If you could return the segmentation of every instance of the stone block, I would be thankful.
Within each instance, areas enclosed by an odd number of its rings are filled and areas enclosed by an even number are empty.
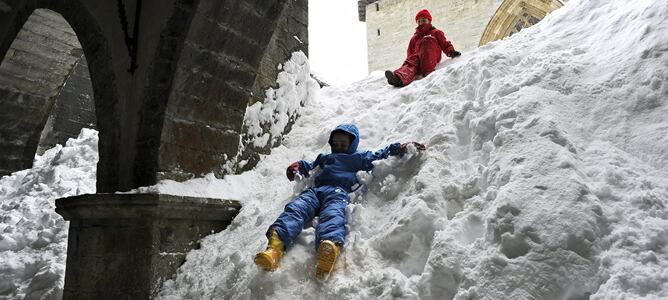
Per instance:
[[[63,299],[79,298],[102,299],[145,299],[154,297],[165,280],[171,278],[183,262],[188,251],[198,247],[198,240],[209,234],[221,231],[226,228],[242,207],[238,201],[206,198],[199,198],[154,194],[93,194],[57,199],[55,210],[70,222],[68,241],[68,250],[64,294]]]
[[[189,173],[195,175],[201,175],[216,170],[224,159],[224,155],[232,156],[236,154],[239,138],[239,132],[227,129],[220,129],[202,124],[182,121],[178,120],[166,119],[163,128],[163,133],[159,156],[159,170],[166,173],[173,172],[177,173],[181,170],[185,170]]]
[[[177,115],[179,119],[203,123],[207,126],[211,126],[216,128],[220,128],[238,130],[243,119],[244,115],[243,109],[237,106],[232,106],[232,101],[225,101],[222,99],[205,98],[197,97],[191,94],[177,92],[172,94],[171,101],[174,104],[167,113],[167,118]],[[172,111],[178,108],[182,108],[178,111]],[[221,88],[221,92],[227,90]],[[245,102],[249,97],[245,97]]]

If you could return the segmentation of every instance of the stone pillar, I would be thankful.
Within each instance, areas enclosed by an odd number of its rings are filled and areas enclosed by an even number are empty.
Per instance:
[[[198,240],[204,236],[220,231],[227,227],[242,207],[238,201],[153,194],[91,194],[59,199],[56,200],[56,211],[70,222],[65,283],[63,299],[148,299],[156,295],[164,280],[171,278],[178,268],[184,262],[188,251],[199,248]]]

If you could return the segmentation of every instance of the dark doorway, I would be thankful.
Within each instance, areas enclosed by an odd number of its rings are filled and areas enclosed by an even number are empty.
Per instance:
[[[32,13],[16,36],[0,64],[0,176],[31,167],[35,154],[39,154],[55,145],[64,143],[68,138],[76,137],[82,127],[95,128],[96,123],[92,85],[85,58],[79,40],[71,27],[61,15],[48,9],[37,9]]]

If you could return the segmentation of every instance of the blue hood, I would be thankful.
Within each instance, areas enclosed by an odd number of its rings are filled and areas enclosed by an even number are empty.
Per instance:
[[[359,142],[359,131],[355,124],[349,123],[339,124],[330,134],[329,143],[330,147],[332,144],[332,136],[335,132],[339,131],[344,132],[352,136],[353,140],[348,149],[347,154],[351,154],[356,153]]]

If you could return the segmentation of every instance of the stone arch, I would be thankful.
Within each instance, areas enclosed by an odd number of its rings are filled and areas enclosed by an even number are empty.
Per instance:
[[[101,0],[0,0],[0,55],[4,56],[19,30],[35,9],[44,8],[60,13],[76,33],[88,62],[93,91],[99,134],[97,180],[97,193],[121,191],[154,184],[161,178],[185,179],[213,171],[221,175],[222,165],[237,155],[245,107],[253,100],[253,93],[260,95],[275,79],[276,66],[288,59],[294,49],[306,50],[307,14],[306,0],[289,1],[239,0],[224,1],[210,0],[176,0],[154,1],[128,0],[107,1]],[[285,27],[296,26],[305,34],[294,34]]]
[[[83,40],[81,34],[75,33],[77,27],[85,27],[87,31],[95,30],[95,26],[91,24],[92,17],[86,23],[86,15],[78,14],[76,7],[69,2],[46,2],[42,3],[21,1],[6,1],[4,9],[0,11],[0,55],[3,59],[0,68],[1,95],[0,100],[0,109],[5,115],[0,120],[0,149],[3,149],[3,155],[0,159],[0,176],[31,166],[47,120],[66,80],[70,79],[76,65],[81,66],[85,64],[84,53],[89,57],[102,55],[99,45]],[[92,38],[96,34],[90,32],[82,35]],[[57,141],[66,137],[52,137],[51,142]],[[94,58],[92,63],[99,70],[98,64]],[[95,116],[86,116],[86,120],[92,118],[94,123]]]
[[[532,26],[541,20],[549,13],[563,6],[563,1],[559,0],[504,0],[490,20],[479,42],[479,47],[492,41],[499,40],[511,35],[519,31],[524,28]]]
[[[222,165],[238,153],[242,124],[247,104],[253,100],[253,90],[258,95],[257,86],[268,87],[263,82],[262,65],[267,64],[275,72],[277,64],[288,60],[290,52],[275,56],[267,55],[267,49],[278,28],[277,24],[286,18],[292,11],[292,5],[303,5],[305,10],[305,1],[279,1],[247,0],[243,1],[201,1],[195,12],[180,55],[168,101],[157,107],[164,112],[164,119],[161,119],[160,138],[151,148],[153,152],[142,157],[142,161],[158,161],[150,164],[157,169],[141,168],[147,173],[141,177],[153,181],[163,178],[181,180],[213,171],[218,174],[222,173]],[[291,34],[288,43],[295,38]]]
[[[54,102],[53,107],[42,132],[36,154],[41,155],[47,150],[53,147],[57,144],[65,145],[68,139],[77,137],[82,128],[86,128],[97,129],[97,121],[95,115],[93,92],[87,62],[83,53],[72,68]]]

